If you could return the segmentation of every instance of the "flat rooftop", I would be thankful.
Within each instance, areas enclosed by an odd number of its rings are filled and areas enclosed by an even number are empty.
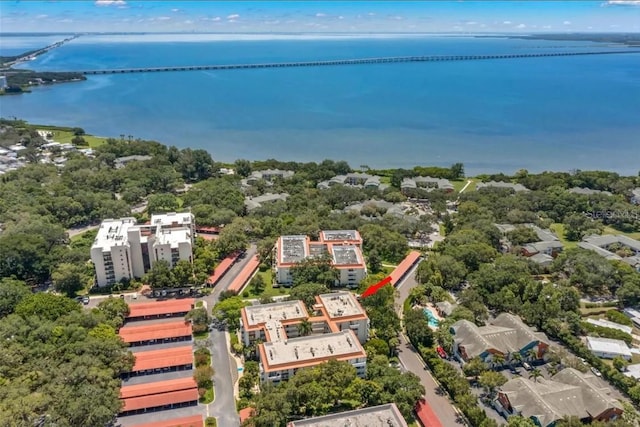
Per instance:
[[[92,246],[92,248],[98,247],[107,249],[113,246],[124,246],[127,242],[127,232],[129,228],[136,226],[136,222],[135,218],[124,218],[120,219],[106,219],[102,221],[96,237]]]
[[[349,316],[364,315],[365,311],[364,310],[354,296],[354,295],[349,292],[338,292],[334,293],[324,294],[318,296],[318,297],[324,306],[330,318],[336,318]]]
[[[354,333],[349,329],[342,332],[313,336],[300,337],[282,341],[268,342],[261,345],[261,361],[265,371],[282,369],[282,365],[289,365],[301,367],[308,366],[334,358],[339,360],[345,356],[364,357],[367,356]]]
[[[338,413],[291,422],[289,427],[324,427],[328,426],[345,427],[407,427],[407,424],[396,405],[393,403],[383,405]]]
[[[362,260],[358,246],[348,245],[344,246],[333,246],[331,250],[333,259],[333,263],[335,266],[348,265],[355,265],[362,264]]]
[[[262,304],[244,307],[247,325],[249,327],[275,321],[281,321],[289,319],[303,319],[308,317],[307,311],[302,301],[297,300],[293,301],[287,301],[268,304]]]
[[[587,336],[586,341],[587,339],[587,346],[589,350],[594,351],[605,353],[612,353],[624,355],[631,357],[631,352],[628,346],[625,341],[614,339]]]
[[[355,230],[327,230],[325,231],[321,231],[321,237],[323,241],[331,242],[334,241],[350,241],[361,240],[360,234]]]
[[[291,235],[289,236],[281,236],[280,241],[280,246],[279,250],[280,254],[280,262],[286,264],[299,262],[303,260],[307,257],[307,236],[301,235]]]
[[[173,248],[177,248],[180,243],[191,242],[191,232],[189,228],[185,227],[179,227],[181,228],[164,229],[159,232],[156,236],[157,242],[162,245],[169,245]]]
[[[193,216],[190,212],[186,212],[178,213],[172,212],[174,213],[160,214],[152,214],[150,224],[155,225],[159,224],[163,226],[170,226],[175,224],[182,225],[190,225],[193,221]]]

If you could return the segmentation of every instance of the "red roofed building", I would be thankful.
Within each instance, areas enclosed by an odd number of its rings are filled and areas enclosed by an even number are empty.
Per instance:
[[[254,255],[248,262],[239,274],[235,278],[227,290],[239,293],[242,289],[252,277],[258,268],[260,263],[257,255]]]
[[[138,424],[130,427],[203,427],[204,421],[201,415],[187,417],[177,418],[155,422],[142,424]]]
[[[190,298],[172,300],[130,304],[129,306],[130,311],[126,321],[145,320],[169,317],[181,317],[185,315],[194,307],[195,299]]]
[[[392,285],[397,286],[405,278],[407,273],[418,263],[421,258],[420,252],[412,251],[405,258],[394,270],[390,275]]]
[[[228,256],[220,262],[218,266],[214,270],[213,274],[210,275],[207,281],[207,285],[213,286],[220,280],[235,263],[239,257],[239,253],[235,253]]]
[[[135,353],[135,362],[131,372],[124,374],[127,377],[146,375],[163,372],[187,370],[193,368],[193,351],[192,346],[181,347],[140,352]]]
[[[124,386],[120,389],[120,399],[127,399],[176,391],[187,390],[197,388],[197,385],[195,381],[192,377],[184,377],[186,378],[181,378],[170,380]]]
[[[443,426],[433,410],[425,399],[420,399],[416,405],[415,409],[415,413],[418,420],[422,427],[427,427],[444,427]]]
[[[199,396],[197,387],[192,389],[183,390],[152,395],[123,399],[124,406],[118,416],[125,416],[178,408],[197,405]]]
[[[139,346],[164,343],[171,342],[188,341],[192,340],[192,326],[190,322],[180,321],[175,322],[157,323],[152,325],[138,326],[126,326],[120,329],[119,334],[123,341],[131,346]]]

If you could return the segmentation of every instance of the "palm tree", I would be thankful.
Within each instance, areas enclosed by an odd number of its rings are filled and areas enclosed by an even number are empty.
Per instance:
[[[540,370],[536,368],[529,373],[529,379],[533,379],[535,383],[536,381],[537,383],[537,379],[542,376],[542,374]]]
[[[505,362],[505,358],[502,354],[498,353],[497,353],[492,356],[492,361],[494,368],[497,367],[501,367],[503,366]]]
[[[518,365],[521,365],[523,360],[523,357],[521,353],[519,352],[513,352],[515,353],[511,353],[511,361]]]
[[[527,359],[531,361],[539,359],[538,358],[538,351],[534,348],[530,348],[532,349],[527,350],[526,355],[527,355]]]
[[[304,319],[298,326],[298,331],[301,337],[302,336],[307,336],[311,334],[312,330],[312,326],[311,321],[310,323],[308,319]]]

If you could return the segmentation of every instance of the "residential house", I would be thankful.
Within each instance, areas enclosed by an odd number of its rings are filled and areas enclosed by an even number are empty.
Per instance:
[[[497,188],[510,189],[516,192],[527,191],[531,191],[525,187],[521,184],[516,184],[504,182],[488,181],[490,182],[481,182],[476,184],[476,190],[481,190],[485,188]]]
[[[131,155],[133,156],[128,156],[117,158],[115,160],[115,166],[117,169],[124,168],[128,163],[136,161],[137,162],[141,162],[146,161],[152,159],[152,156],[144,155]]]
[[[400,186],[402,194],[411,195],[417,191],[415,190],[422,190],[431,191],[437,189],[442,190],[449,193],[454,191],[454,186],[448,179],[418,176],[411,178],[404,178]]]
[[[619,356],[627,360],[631,360],[632,354],[628,346],[624,341],[615,339],[595,337],[587,337],[586,340],[587,347],[595,356],[606,359],[612,359]]]
[[[584,249],[593,251],[610,260],[618,260],[627,263],[640,272],[640,241],[636,240],[624,235],[593,235],[584,238],[583,242],[579,242],[578,246]],[[624,256],[625,254],[620,255],[620,250],[626,251],[632,255]]]
[[[343,175],[339,175],[335,176],[329,180],[318,183],[317,188],[322,189],[327,189],[334,185],[340,185],[351,186],[361,188],[369,188],[381,190],[388,188],[387,184],[381,184],[381,177],[359,172],[354,172]]]
[[[287,179],[292,177],[296,172],[288,170],[270,169],[266,170],[256,171],[252,172],[250,176],[246,178],[245,182],[249,185],[255,185],[258,181],[263,180],[268,182],[272,182],[278,179]]]
[[[565,417],[576,417],[585,423],[597,420],[602,421],[614,420],[622,415],[623,409],[618,400],[613,397],[611,388],[601,379],[590,373],[583,373],[571,368],[566,368],[548,379],[531,380],[523,377],[515,377],[500,387],[497,398],[494,404],[497,410],[506,416],[518,415],[532,420],[537,426],[546,427],[554,427],[559,420]]]
[[[263,204],[271,203],[279,201],[286,201],[289,196],[289,193],[281,193],[277,194],[267,193],[262,195],[254,197],[249,196],[245,197],[245,205],[247,210],[250,211],[262,207]]]
[[[610,196],[612,195],[612,193],[607,191],[603,191],[586,188],[576,187],[575,187],[568,190],[569,192],[574,194],[589,195],[594,195],[598,194]]]
[[[454,354],[461,362],[466,362],[477,356],[486,363],[493,363],[497,355],[501,356],[504,361],[508,361],[513,353],[519,352],[525,359],[535,354],[535,359],[542,359],[549,346],[549,341],[544,333],[536,332],[522,322],[520,318],[508,313],[502,313],[487,325],[480,327],[467,320],[460,320],[452,325],[451,331],[454,336]]]

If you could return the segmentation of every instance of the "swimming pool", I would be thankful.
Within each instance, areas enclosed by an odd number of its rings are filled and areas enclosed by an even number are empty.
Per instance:
[[[429,327],[430,326],[436,328],[439,326],[439,320],[437,319],[429,308],[424,308],[423,311],[428,320]]]

